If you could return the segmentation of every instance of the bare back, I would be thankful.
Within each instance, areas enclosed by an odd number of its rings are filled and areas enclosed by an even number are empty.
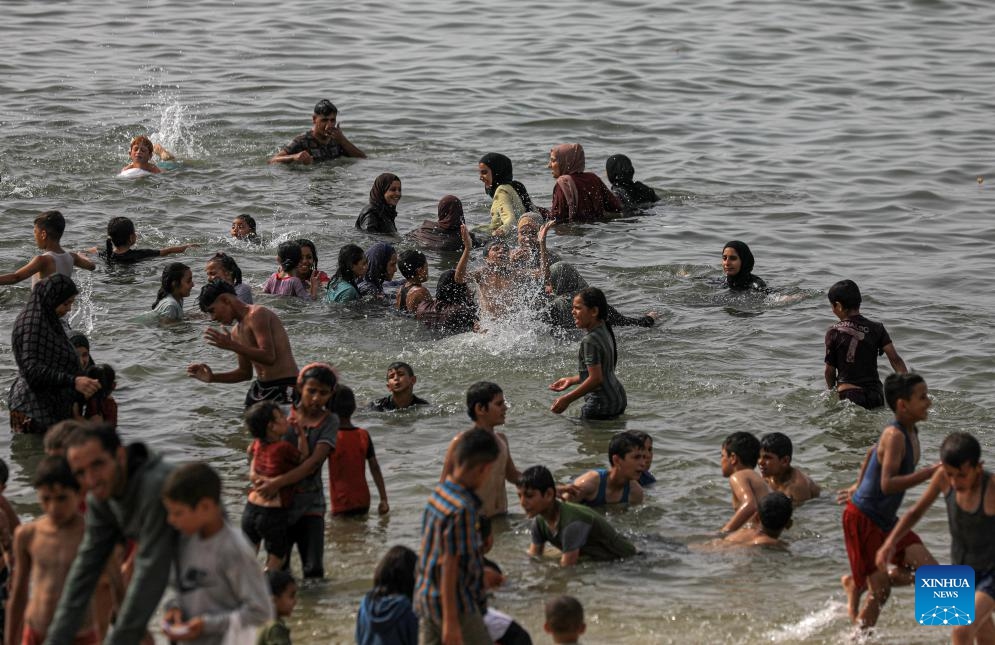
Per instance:
[[[297,376],[298,370],[291,348],[289,338],[282,323],[274,312],[260,305],[250,305],[242,321],[233,328],[232,335],[237,341],[250,347],[262,349],[272,347],[275,355],[275,362],[268,366],[255,361],[251,361],[257,377],[261,381],[269,381]]]

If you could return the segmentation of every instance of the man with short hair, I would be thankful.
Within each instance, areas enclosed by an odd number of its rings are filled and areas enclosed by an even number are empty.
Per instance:
[[[291,143],[281,149],[270,159],[268,163],[295,163],[308,164],[336,159],[342,156],[360,158],[366,158],[366,154],[348,140],[338,125],[336,106],[327,99],[322,99],[315,106],[312,118],[313,125],[311,130],[295,137]]]

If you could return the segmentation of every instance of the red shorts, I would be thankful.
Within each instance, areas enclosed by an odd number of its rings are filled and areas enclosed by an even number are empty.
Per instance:
[[[36,632],[30,626],[25,625],[23,632],[21,645],[43,645],[44,637]],[[72,640],[72,645],[99,645],[100,641],[96,630],[91,630],[78,635]]]
[[[857,589],[865,590],[867,577],[878,569],[875,563],[876,553],[887,538],[888,533],[876,524],[853,504],[849,502],[845,508],[842,519],[843,530],[846,548],[850,564],[852,577]],[[910,531],[898,542],[892,563],[898,565],[903,564],[905,551],[910,545],[923,543],[918,535]]]

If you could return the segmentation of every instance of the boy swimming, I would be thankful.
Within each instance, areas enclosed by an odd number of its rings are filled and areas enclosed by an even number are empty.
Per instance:
[[[721,529],[721,533],[729,533],[756,519],[758,501],[770,492],[768,485],[755,470],[759,456],[760,448],[760,441],[751,433],[739,431],[729,435],[723,443],[721,450],[721,466],[723,476],[729,478],[729,484],[732,491],[732,502],[734,514]]]
[[[759,466],[761,475],[772,490],[779,491],[787,495],[796,507],[806,501],[818,497],[821,493],[820,487],[805,473],[791,464],[793,448],[790,438],[779,432],[765,434],[760,440]]]

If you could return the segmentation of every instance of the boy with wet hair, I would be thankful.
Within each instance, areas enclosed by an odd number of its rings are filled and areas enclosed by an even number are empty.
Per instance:
[[[802,471],[791,464],[793,449],[792,442],[788,436],[778,431],[761,436],[760,443],[759,465],[761,474],[772,490],[779,491],[788,496],[794,505],[798,506],[810,499],[818,497],[821,493],[820,487]]]
[[[387,389],[391,394],[370,404],[370,409],[378,411],[390,411],[407,408],[416,405],[428,405],[430,403],[413,394],[413,388],[417,381],[416,377],[410,364],[402,361],[395,361],[387,367]]]
[[[974,620],[970,625],[954,626],[951,640],[955,644],[988,643],[995,642],[995,625],[992,621],[992,613],[995,608],[995,532],[995,476],[984,468],[979,441],[969,433],[955,432],[946,437],[940,447],[941,467],[934,473],[926,490],[913,507],[903,515],[876,553],[875,561],[880,571],[885,571],[893,560],[899,544],[941,494],[945,499],[951,542],[951,564],[971,566],[975,571],[975,603]]]
[[[161,169],[151,162],[154,155],[165,161],[171,161],[175,159],[172,153],[159,144],[153,143],[146,135],[137,135],[131,141],[129,147],[129,155],[131,162],[120,171],[123,172],[134,169],[139,169],[149,173],[156,174],[161,173]]]
[[[45,638],[62,594],[69,571],[84,536],[84,520],[79,510],[80,486],[64,457],[46,456],[39,464],[31,484],[37,491],[42,511],[41,517],[20,527],[15,534],[14,545],[16,563],[8,606],[5,643],[11,645],[18,643],[41,644]],[[99,644],[101,637],[94,605],[91,600],[81,625],[69,642],[75,645]],[[120,575],[114,562],[109,562],[105,568],[107,574],[120,580]]]
[[[471,385],[466,394],[467,410],[468,415],[474,423],[473,429],[483,429],[494,437],[499,448],[499,454],[488,476],[475,491],[482,503],[481,513],[490,518],[507,514],[509,508],[505,483],[517,484],[520,474],[511,456],[509,443],[505,433],[496,431],[496,427],[504,424],[508,407],[501,388],[493,382],[480,381]],[[461,433],[452,440],[446,455],[440,481],[444,481],[455,467],[455,450],[461,436],[466,433]]]
[[[366,158],[366,154],[349,141],[341,130],[337,121],[338,108],[329,100],[322,99],[316,103],[312,117],[313,126],[311,130],[295,137],[290,144],[283,147],[270,159],[268,163],[299,163],[307,165],[312,163],[332,160],[342,157]]]
[[[553,639],[554,643],[567,645],[572,644],[576,645],[579,641],[580,636],[584,634],[586,630],[583,607],[575,597],[565,595],[548,600],[545,606],[545,620],[544,629]]]
[[[493,434],[480,427],[460,434],[453,451],[454,468],[444,481],[438,484],[426,504],[421,523],[422,538],[418,563],[415,597],[416,612],[419,617],[419,644],[424,645],[453,642],[461,636],[464,643],[492,643],[483,619],[486,603],[483,586],[483,567],[480,535],[477,529],[479,500],[473,491],[483,485],[499,454],[498,444]]]
[[[569,502],[577,502],[593,507],[616,503],[627,504],[640,504],[643,500],[643,490],[638,482],[645,464],[645,458],[642,441],[631,432],[619,432],[614,435],[609,443],[608,456],[610,468],[598,468],[578,477],[564,492],[563,499]]]
[[[653,484],[657,481],[650,471],[653,457],[653,440],[652,436],[645,432],[636,430],[628,431],[640,441],[642,442],[644,460],[642,473],[640,475],[638,482],[641,487],[645,488]]]
[[[896,416],[885,428],[864,464],[842,517],[843,530],[851,573],[842,577],[841,582],[847,594],[850,619],[862,628],[875,626],[881,608],[889,596],[892,586],[907,585],[915,581],[914,572],[917,567],[937,563],[917,535],[911,531],[894,544],[896,569],[892,571],[879,571],[875,563],[876,554],[898,521],[897,513],[906,490],[930,479],[939,467],[939,463],[915,471],[920,455],[920,446],[917,423],[926,420],[931,403],[924,378],[916,374],[896,374],[887,376],[884,388],[885,399]],[[869,593],[862,607],[859,600],[866,589]]]
[[[72,278],[75,266],[90,271],[95,269],[95,264],[81,254],[65,251],[61,246],[61,241],[66,225],[64,217],[59,210],[49,210],[41,213],[34,221],[34,238],[37,246],[42,252],[22,267],[12,273],[0,275],[0,285],[9,285],[18,283],[30,277],[33,283],[58,273]]]
[[[522,473],[517,485],[520,503],[527,516],[532,520],[531,527],[532,540],[528,552],[530,556],[542,556],[546,541],[561,550],[560,565],[564,567],[575,565],[581,556],[607,561],[631,556],[636,553],[636,548],[597,512],[583,505],[562,501],[556,497],[556,487],[551,472],[543,466],[532,466]]]
[[[240,634],[261,626],[273,619],[273,607],[268,584],[251,548],[240,531],[227,522],[221,504],[221,481],[217,473],[205,463],[191,463],[177,468],[167,477],[162,489],[163,502],[168,512],[168,522],[181,534],[177,560],[173,568],[174,594],[166,601],[163,631],[172,640],[183,640],[202,645],[221,645],[230,630]]]
[[[732,494],[733,515],[721,529],[721,533],[728,533],[736,530],[748,523],[755,524],[757,517],[758,501],[770,492],[768,485],[755,470],[759,458],[760,442],[752,433],[740,431],[728,436],[722,444],[721,453],[721,463],[722,475],[728,478]]]
[[[793,509],[792,500],[782,492],[775,491],[762,498],[758,505],[759,526],[753,527],[744,527],[726,536],[721,543],[728,545],[764,546],[785,549],[786,545],[780,538],[781,533],[790,525]]]
[[[859,288],[852,280],[843,280],[836,283],[829,289],[828,296],[833,312],[840,321],[829,328],[825,336],[825,378],[828,389],[835,389],[840,400],[848,400],[859,406],[869,409],[880,407],[885,403],[881,383],[877,369],[877,357],[885,354],[895,372],[904,374],[908,371],[883,324],[869,320],[860,314],[861,296]]]

